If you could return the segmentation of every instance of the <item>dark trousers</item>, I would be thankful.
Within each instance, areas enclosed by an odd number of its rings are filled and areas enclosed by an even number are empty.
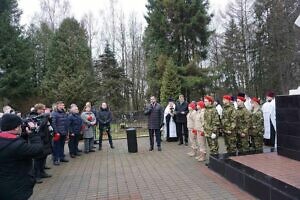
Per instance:
[[[65,157],[64,152],[64,148],[66,137],[66,135],[61,135],[59,140],[57,141],[53,141],[53,155],[54,159],[52,160],[57,161],[58,161],[64,158]]]
[[[274,127],[270,119],[270,139],[264,139],[264,142],[266,146],[269,146],[274,147],[275,145],[275,136],[276,132]]]
[[[153,148],[154,146],[154,133],[155,135],[157,145],[157,147],[160,147],[161,145],[161,133],[159,129],[149,129],[149,135],[150,143],[150,147]]]
[[[100,134],[99,135],[99,147],[103,147],[102,146],[103,133],[105,132],[107,133],[110,146],[113,146],[111,133],[110,128],[110,126],[105,126],[107,127],[99,127]]]
[[[69,153],[73,155],[76,155],[78,152],[78,147],[79,139],[80,135],[78,134],[76,134],[73,136],[70,135],[69,138],[68,147],[69,145]]]
[[[45,173],[44,169],[46,162],[46,160],[47,156],[46,156],[42,158],[38,158],[34,159],[34,165],[33,170],[34,168],[34,174],[35,178],[41,178],[41,176],[44,172]]]
[[[176,130],[180,143],[183,143],[183,135],[184,137],[184,142],[187,143],[188,143],[188,132],[187,123],[184,123],[176,122]]]

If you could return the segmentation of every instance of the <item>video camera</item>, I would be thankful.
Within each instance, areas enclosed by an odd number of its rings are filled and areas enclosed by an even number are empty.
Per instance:
[[[29,116],[22,120],[22,124],[21,126],[22,130],[22,134],[26,133],[26,128],[27,128],[32,131],[38,133],[39,131],[39,127],[44,120],[47,120],[47,123],[50,116],[50,114],[49,113],[45,113],[40,115],[34,116]],[[35,127],[30,127],[28,123],[30,123],[31,122],[35,124]]]

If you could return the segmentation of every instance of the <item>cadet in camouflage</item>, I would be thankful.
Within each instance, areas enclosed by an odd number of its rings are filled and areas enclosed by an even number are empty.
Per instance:
[[[224,105],[223,109],[223,113],[221,121],[221,131],[223,132],[224,136],[225,144],[227,149],[227,153],[232,155],[236,154],[237,148],[237,143],[236,126],[236,111],[232,103],[231,102],[231,96],[229,95],[224,95],[223,98],[223,105]]]
[[[252,103],[253,110],[251,114],[251,125],[250,130],[251,146],[252,150],[253,150],[257,153],[262,153],[263,151],[263,142],[264,126],[263,113],[260,107],[260,101],[258,98],[254,97],[251,100],[251,105]]]
[[[238,152],[244,154],[249,152],[250,151],[249,144],[249,131],[251,120],[251,115],[249,111],[245,108],[244,103],[247,100],[243,97],[238,95],[237,100],[238,108],[236,111],[236,124],[237,140],[237,144]]]
[[[216,109],[213,105],[214,100],[213,97],[209,96],[205,96],[204,101],[206,108],[206,109],[204,113],[204,133],[207,140],[208,145],[210,149],[210,154],[215,155],[219,154],[218,153],[219,148],[218,141],[218,134],[217,136],[218,129],[220,125],[219,117]]]

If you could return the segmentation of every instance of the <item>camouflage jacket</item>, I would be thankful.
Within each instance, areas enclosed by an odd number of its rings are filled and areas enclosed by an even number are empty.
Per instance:
[[[263,113],[261,109],[259,109],[257,110],[252,112],[251,117],[251,124],[250,133],[248,134],[255,136],[262,136],[264,133],[264,124]]]
[[[239,134],[243,133],[247,135],[249,134],[249,131],[251,123],[251,114],[244,106],[242,107],[238,107],[238,109],[236,111],[236,130]]]
[[[220,123],[219,116],[215,107],[211,105],[209,106],[207,106],[205,111],[204,114],[204,132],[206,137],[210,137],[212,133],[218,134],[218,129],[220,125]]]
[[[222,128],[225,133],[229,134],[234,132],[236,127],[236,111],[233,105],[229,104],[230,105],[224,105],[222,117],[221,121],[222,123]]]

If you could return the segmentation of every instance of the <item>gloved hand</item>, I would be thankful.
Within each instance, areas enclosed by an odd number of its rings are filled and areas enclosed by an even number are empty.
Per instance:
[[[218,136],[214,133],[211,134],[211,139],[214,139]]]

